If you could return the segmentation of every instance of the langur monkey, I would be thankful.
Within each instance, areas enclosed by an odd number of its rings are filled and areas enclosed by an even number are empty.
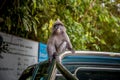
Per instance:
[[[47,44],[47,50],[49,58],[49,62],[51,62],[53,58],[56,58],[57,61],[58,60],[57,57],[56,57],[57,55],[62,53],[63,52],[67,49],[71,51],[73,53],[75,53],[74,48],[73,50],[72,45],[68,36],[66,32],[66,29],[61,21],[59,19],[53,24],[51,36],[49,38]]]

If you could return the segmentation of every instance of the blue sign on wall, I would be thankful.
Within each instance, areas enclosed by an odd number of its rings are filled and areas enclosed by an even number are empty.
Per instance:
[[[41,62],[47,60],[48,60],[47,47],[47,45],[42,43],[40,43],[39,46],[39,59],[38,57],[39,62]]]

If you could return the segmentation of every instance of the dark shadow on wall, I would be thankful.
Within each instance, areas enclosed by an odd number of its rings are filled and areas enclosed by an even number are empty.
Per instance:
[[[5,42],[4,41],[2,36],[0,34],[0,59],[1,59],[5,58],[2,56],[2,51],[4,53],[8,52],[8,44]]]

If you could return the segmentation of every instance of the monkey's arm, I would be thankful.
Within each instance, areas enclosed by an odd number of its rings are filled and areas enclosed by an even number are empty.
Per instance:
[[[75,51],[72,47],[72,46],[71,42],[68,42],[67,45],[68,50],[70,50],[74,55]]]
[[[70,50],[74,55],[75,51],[72,47],[72,45],[70,40],[67,34],[65,34],[66,39],[67,43],[67,49]]]

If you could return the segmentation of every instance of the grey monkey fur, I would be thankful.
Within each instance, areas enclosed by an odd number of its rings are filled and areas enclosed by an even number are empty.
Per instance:
[[[68,36],[66,32],[66,29],[61,21],[58,19],[54,24],[53,26],[51,35],[48,40],[47,45],[47,50],[49,58],[50,63],[54,57],[55,58],[58,60],[58,58],[56,56],[60,54],[66,50],[67,49],[71,51],[72,53],[76,53],[75,52],[72,47],[72,45]]]

